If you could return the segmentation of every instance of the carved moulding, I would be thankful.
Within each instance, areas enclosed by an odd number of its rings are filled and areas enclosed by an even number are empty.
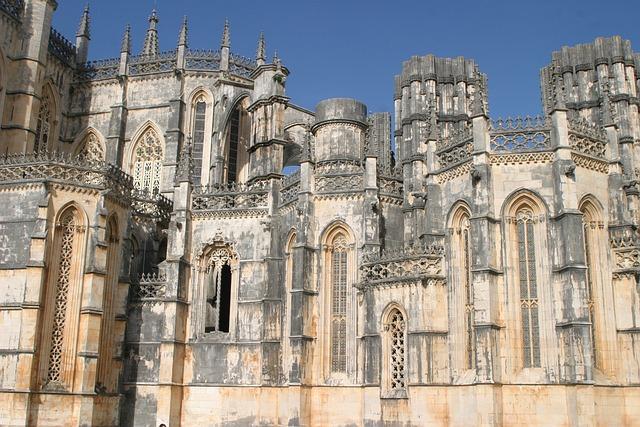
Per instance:
[[[473,162],[469,161],[439,173],[435,177],[437,184],[442,184],[461,176],[468,174],[471,171],[472,163]]]
[[[489,163],[492,165],[518,165],[527,164],[550,163],[554,160],[555,156],[553,152],[528,152],[526,153],[494,154],[489,156]]]
[[[606,161],[598,159],[588,156],[575,153],[571,153],[571,158],[577,166],[586,169],[605,174],[608,174],[609,170],[609,163]]]

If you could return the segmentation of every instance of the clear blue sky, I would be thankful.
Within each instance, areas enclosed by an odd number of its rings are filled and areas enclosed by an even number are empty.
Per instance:
[[[413,55],[463,56],[475,59],[489,79],[490,112],[492,117],[540,113],[539,69],[550,61],[551,52],[565,45],[589,42],[598,36],[620,35],[631,40],[635,51],[640,51],[640,0],[571,0],[505,1],[475,0],[437,1],[325,0],[319,1],[281,0],[157,0],[160,21],[159,28],[160,47],[163,51],[175,48],[180,23],[184,15],[189,16],[190,48],[218,49],[225,16],[230,19],[232,52],[253,58],[259,31],[265,31],[269,57],[276,50],[292,73],[287,82],[287,93],[295,103],[312,110],[319,100],[332,97],[352,97],[364,101],[371,111],[393,111],[393,76],[400,71],[402,61]],[[141,50],[149,14],[155,0],[90,0],[92,15],[92,41],[89,58],[96,59],[118,56],[123,29],[128,22],[132,25],[134,52]],[[59,7],[54,17],[54,26],[68,38],[74,39],[78,21],[86,0],[59,0]]]

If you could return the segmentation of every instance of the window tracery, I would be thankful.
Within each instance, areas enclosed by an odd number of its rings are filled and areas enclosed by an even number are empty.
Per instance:
[[[48,90],[43,90],[43,96],[41,100],[37,121],[35,142],[34,147],[34,152],[37,153],[47,150],[49,142],[51,130],[52,107],[51,102],[51,96]]]
[[[76,235],[79,226],[75,209],[69,209],[61,216],[58,226],[60,231],[59,252],[56,275],[54,296],[53,300],[54,306],[48,360],[48,366],[46,378],[47,384],[62,385],[63,354],[65,335],[65,329],[67,321],[67,309],[71,284]]]
[[[339,234],[334,238],[331,250],[331,318],[330,322],[331,340],[331,368],[332,372],[346,372],[346,364],[347,356],[346,352],[347,316],[347,267],[348,243],[345,234]]]
[[[460,224],[461,230],[461,240],[462,246],[461,250],[462,260],[462,278],[464,290],[465,336],[465,357],[467,369],[472,369],[475,364],[475,339],[474,316],[474,301],[471,265],[470,226],[469,220],[469,216],[465,214],[461,220]]]
[[[164,154],[161,141],[155,130],[150,127],[143,134],[140,138],[135,147],[134,154],[133,169],[134,185],[140,190],[152,193],[157,193],[160,191],[162,164]]]
[[[389,313],[385,327],[388,341],[387,347],[388,351],[388,386],[390,391],[401,390],[406,389],[406,356],[405,352],[406,332],[406,322],[401,311],[395,308]]]
[[[79,154],[80,156],[89,161],[105,161],[105,153],[104,148],[96,135],[91,131],[86,137],[82,145],[82,149]]]
[[[516,217],[518,263],[522,337],[523,357],[523,367],[540,367],[539,309],[537,279],[536,274],[536,258],[534,225],[535,217],[532,211],[526,207],[517,212]]]
[[[231,270],[230,266],[231,256],[230,252],[225,248],[220,248],[213,250],[206,261],[205,272],[206,300],[205,327],[205,332],[229,332],[230,316],[231,282]]]
[[[200,185],[201,181],[205,135],[206,119],[207,105],[203,96],[199,96],[194,103],[193,112],[193,126],[192,130],[193,140],[193,147],[192,154],[194,165],[194,181],[195,185]]]

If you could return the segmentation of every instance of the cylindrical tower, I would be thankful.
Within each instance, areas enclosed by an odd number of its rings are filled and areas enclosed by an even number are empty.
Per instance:
[[[316,107],[316,121],[312,129],[315,140],[315,158],[316,162],[331,160],[345,160],[360,161],[363,157],[363,152],[367,126],[367,109],[366,105],[354,99],[342,98],[334,98],[321,101]]]

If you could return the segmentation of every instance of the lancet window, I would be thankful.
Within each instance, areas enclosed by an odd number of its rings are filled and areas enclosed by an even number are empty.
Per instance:
[[[599,217],[598,210],[589,200],[582,204],[580,209],[583,215],[583,234],[586,270],[586,301],[588,313],[589,327],[590,336],[592,343],[592,362],[594,366],[598,366],[598,360],[597,353],[599,349],[597,340],[598,324],[596,312],[597,299],[595,293],[598,281],[598,273],[596,267],[598,262],[599,252],[600,231],[603,226],[602,222],[598,221]]]
[[[45,87],[41,101],[37,119],[35,143],[34,148],[35,153],[46,151],[48,148],[52,127],[51,123],[53,115],[52,112],[52,99],[49,90]]]
[[[194,182],[196,185],[200,185],[202,172],[205,135],[207,105],[204,97],[200,96],[195,102],[193,112],[193,127],[192,131],[193,139],[193,145],[192,154],[194,165]]]
[[[106,275],[104,284],[103,297],[103,312],[101,322],[99,351],[99,355],[96,379],[96,385],[113,392],[113,388],[111,367],[113,356],[113,344],[115,313],[115,300],[117,292],[119,273],[119,238],[117,222],[113,216],[108,222],[106,231],[107,255]]]
[[[78,294],[81,268],[77,265],[81,262],[80,245],[81,237],[84,232],[84,227],[81,223],[78,211],[74,208],[68,208],[62,213],[56,225],[52,268],[47,295],[47,306],[45,310],[45,330],[43,330],[43,353],[42,358],[45,387],[56,389],[64,389],[70,386],[74,364],[75,353],[74,349],[76,337],[77,326]]]
[[[134,185],[140,190],[150,193],[159,193],[161,182],[162,162],[164,157],[164,152],[160,138],[154,129],[149,127],[142,135],[136,144],[134,150],[133,169]]]
[[[347,332],[347,284],[348,262],[347,258],[349,245],[345,234],[339,234],[333,239],[331,250],[331,297],[330,320],[331,348],[331,368],[332,372],[346,372],[347,356],[346,350]]]
[[[388,386],[389,391],[405,390],[407,383],[406,354],[406,321],[402,312],[396,308],[393,308],[388,315],[384,326],[385,330],[387,343],[386,348],[387,353],[386,358],[386,363],[388,364],[387,377]]]
[[[516,213],[517,246],[520,301],[523,359],[523,367],[540,367],[539,308],[538,293],[538,286],[536,274],[536,261],[534,215],[530,208],[523,208]]]
[[[461,219],[460,225],[461,241],[461,274],[464,296],[464,312],[465,334],[465,360],[467,369],[472,369],[475,365],[475,338],[474,315],[474,297],[471,266],[471,252],[469,216],[465,214]]]

